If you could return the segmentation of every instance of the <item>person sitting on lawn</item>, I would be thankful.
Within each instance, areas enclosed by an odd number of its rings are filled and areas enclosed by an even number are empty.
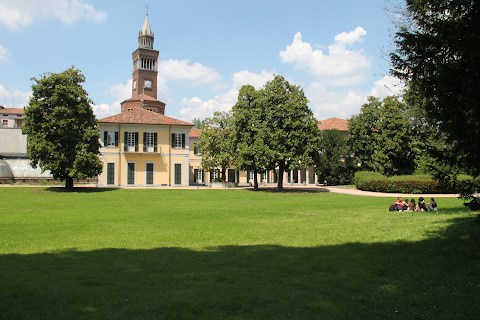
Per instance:
[[[398,197],[397,201],[395,203],[395,209],[398,211],[402,211],[403,207],[403,202],[402,197]]]
[[[408,209],[409,199],[405,199],[403,202],[402,211],[407,211]]]
[[[412,198],[408,205],[408,211],[410,212],[414,212],[416,207],[416,204],[414,199]]]
[[[419,197],[418,206],[418,211],[427,211],[426,205],[423,197]]]
[[[435,198],[430,198],[430,202],[426,204],[426,209],[427,207],[428,211],[437,211],[438,209],[437,210],[437,205],[434,199]]]

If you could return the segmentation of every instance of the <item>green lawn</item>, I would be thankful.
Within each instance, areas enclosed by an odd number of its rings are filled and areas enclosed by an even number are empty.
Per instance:
[[[478,319],[480,315],[480,225],[474,222],[475,214],[465,209],[457,198],[438,198],[439,213],[421,212],[387,212],[394,198],[361,197],[324,193],[298,193],[256,192],[241,190],[180,190],[84,189],[80,192],[65,193],[59,188],[2,188],[0,212],[0,319],[464,319]]]

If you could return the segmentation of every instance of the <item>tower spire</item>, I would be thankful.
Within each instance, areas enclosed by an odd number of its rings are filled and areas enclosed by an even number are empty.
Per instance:
[[[139,35],[148,36],[152,36],[153,38],[153,34],[150,28],[150,26],[148,16],[148,12],[147,12],[145,20],[143,25],[142,30],[141,30]]]

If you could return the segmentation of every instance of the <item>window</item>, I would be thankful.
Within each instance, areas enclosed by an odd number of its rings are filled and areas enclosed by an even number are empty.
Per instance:
[[[201,155],[199,147],[198,148],[197,144],[194,144],[194,154],[197,155]]]
[[[149,132],[144,132],[143,136],[144,140],[144,144],[143,151],[146,152],[157,152],[157,133]]]
[[[228,169],[228,182],[235,182],[236,180],[236,170],[234,169]]]
[[[203,180],[203,170],[199,169],[194,169],[194,177],[193,175],[194,182],[202,182]]]
[[[124,135],[124,151],[129,152],[138,152],[138,132],[125,132]]]
[[[115,164],[113,163],[107,163],[107,184],[110,185],[114,185],[115,181]]]
[[[174,184],[176,185],[180,185],[181,183],[181,178],[182,174],[181,169],[182,165],[180,164],[174,164]]]
[[[154,177],[153,179],[154,171],[154,164],[152,163],[146,163],[146,183],[147,185],[151,185],[155,184],[153,183]]]
[[[220,176],[220,174],[219,169],[215,169],[210,171],[210,182],[213,182],[214,180],[219,178]]]
[[[3,120],[3,126],[8,126],[8,120]]]
[[[268,175],[267,172],[262,172],[261,175],[261,181],[264,182],[268,182],[267,179]]]
[[[127,184],[132,185],[130,184],[135,184],[135,163],[127,163]]]
[[[117,147],[118,145],[118,132],[114,131],[105,131],[104,134],[104,146],[109,147]]]
[[[185,134],[181,133],[172,133],[172,148],[185,148]]]

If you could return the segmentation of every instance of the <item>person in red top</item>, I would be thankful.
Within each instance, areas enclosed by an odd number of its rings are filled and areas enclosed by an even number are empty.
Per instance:
[[[395,203],[395,209],[398,211],[402,211],[403,205],[404,203],[401,197],[398,197],[397,201]]]

